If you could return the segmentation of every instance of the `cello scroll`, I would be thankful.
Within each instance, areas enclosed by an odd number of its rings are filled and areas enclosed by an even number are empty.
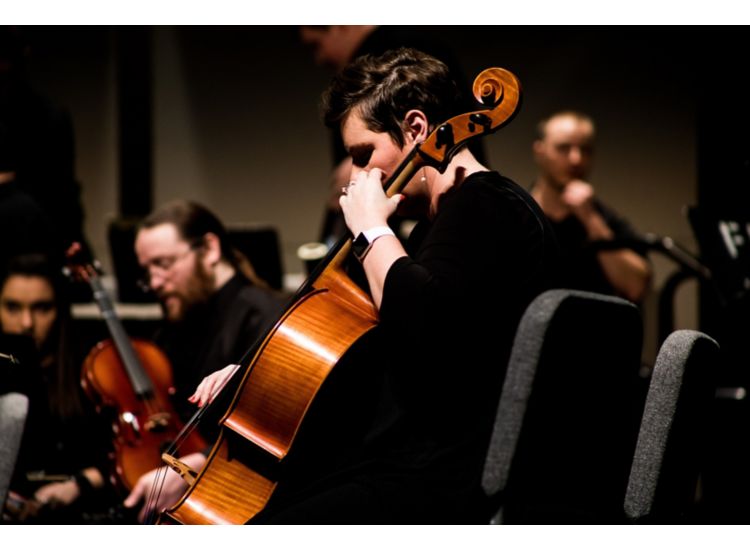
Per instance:
[[[473,84],[473,92],[475,99],[489,109],[470,112],[453,117],[439,126],[422,144],[419,152],[425,162],[443,172],[454,154],[470,139],[492,133],[509,123],[519,110],[521,101],[521,85],[516,76],[508,70],[500,68],[488,68],[481,72],[476,78]]]

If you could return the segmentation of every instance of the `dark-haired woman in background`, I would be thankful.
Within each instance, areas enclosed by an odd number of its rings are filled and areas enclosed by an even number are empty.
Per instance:
[[[84,523],[104,520],[109,501],[113,494],[107,480],[107,457],[110,439],[108,428],[84,394],[80,384],[80,371],[83,355],[72,332],[69,303],[63,276],[43,255],[30,254],[12,258],[0,278],[0,328],[5,339],[23,347],[25,340],[31,353],[20,350],[21,365],[15,368],[17,372],[2,376],[3,391],[13,390],[25,393],[30,399],[29,413],[4,516],[5,522]]]

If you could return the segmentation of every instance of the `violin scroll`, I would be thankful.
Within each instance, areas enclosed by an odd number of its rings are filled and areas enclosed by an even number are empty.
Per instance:
[[[63,269],[63,273],[73,281],[89,283],[101,273],[101,266],[98,260],[93,260],[87,257],[81,244],[77,242],[73,242],[66,252],[67,265]]]
[[[148,341],[131,339],[117,316],[114,305],[102,283],[99,262],[87,257],[79,243],[73,243],[67,251],[67,265],[64,271],[72,280],[85,282],[90,286],[93,297],[112,337],[95,345],[87,356],[81,370],[81,385],[98,408],[109,408],[115,411],[112,424],[114,477],[119,487],[130,492],[142,475],[160,465],[160,455],[165,447],[173,448],[180,445],[183,453],[199,452],[208,445],[198,433],[185,428],[171,401],[173,383],[172,368],[168,358],[157,346]]]

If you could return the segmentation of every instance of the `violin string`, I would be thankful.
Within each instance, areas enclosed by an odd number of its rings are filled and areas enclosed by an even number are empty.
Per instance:
[[[110,296],[106,290],[98,271],[94,265],[89,265],[84,268],[87,282],[91,287],[96,302],[110,330],[115,350],[122,363],[126,373],[130,376],[126,362],[122,347],[128,348],[132,353],[137,364],[140,360],[134,344],[127,335],[118,317]],[[148,417],[153,418],[166,410],[160,403],[154,406],[154,395],[149,391],[149,395],[143,396],[142,402]],[[143,371],[143,366],[137,365],[141,371]],[[101,293],[97,299],[97,292]]]

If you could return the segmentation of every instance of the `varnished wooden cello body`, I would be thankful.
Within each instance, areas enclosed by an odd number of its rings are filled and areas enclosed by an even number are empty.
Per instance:
[[[280,464],[288,454],[307,411],[325,379],[347,350],[378,323],[378,314],[368,295],[348,277],[344,268],[351,246],[351,238],[344,238],[334,247],[298,291],[291,305],[259,344],[241,363],[244,375],[230,407],[221,421],[222,431],[205,465],[181,499],[167,511],[164,521],[188,524],[232,524],[245,523],[265,507],[277,484],[274,465]],[[505,70],[494,68],[482,72],[474,82],[474,96],[490,108],[454,117],[433,131],[425,142],[415,147],[384,186],[388,196],[399,193],[420,167],[429,165],[443,171],[453,155],[468,139],[494,132],[512,119],[520,104],[520,84],[513,74]],[[254,450],[250,454],[234,455],[231,441],[240,438]]]
[[[163,352],[150,341],[129,338],[116,315],[114,308],[94,266],[75,261],[79,248],[75,244],[68,253],[70,275],[89,283],[94,299],[107,325],[111,338],[97,343],[84,360],[81,375],[81,384],[98,409],[112,409],[115,413],[112,426],[114,447],[113,473],[115,484],[129,492],[142,474],[160,466],[162,453],[169,449],[183,429],[183,424],[171,404],[170,397],[173,385],[171,364]],[[182,443],[185,452],[199,452],[209,446],[196,431],[192,431]]]

